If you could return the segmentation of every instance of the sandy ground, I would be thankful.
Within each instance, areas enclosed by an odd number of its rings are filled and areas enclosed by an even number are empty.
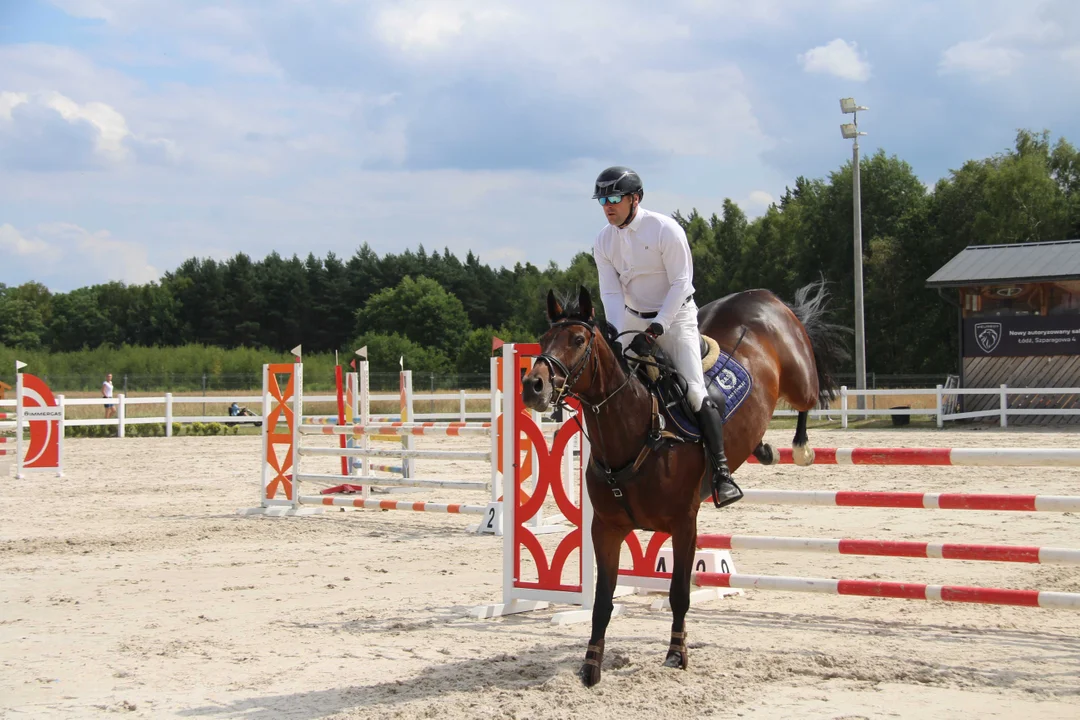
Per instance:
[[[920,718],[961,713],[972,718],[1080,718],[1080,630],[1073,612],[758,591],[695,606],[688,619],[691,653],[688,672],[662,669],[670,616],[650,610],[648,597],[622,598],[627,610],[609,628],[604,680],[588,691],[574,677],[588,636],[588,625],[551,626],[551,610],[484,622],[465,618],[467,608],[500,599],[501,539],[464,533],[469,517],[353,510],[299,518],[240,517],[235,510],[256,504],[260,441],[256,437],[180,438],[68,440],[66,478],[5,479],[0,511],[0,718],[356,718],[379,717],[503,718]],[[801,536],[906,539],[1077,547],[1080,531],[1075,515],[735,505],[722,511],[702,508],[702,531]],[[1080,469],[745,467],[737,473],[746,487],[1080,494]],[[916,581],[1080,592],[1080,568],[744,551],[735,555],[739,572]],[[1080,433],[993,430],[816,432],[810,438],[816,446],[1005,446],[1080,447]],[[421,475],[485,479],[481,464],[421,464]],[[453,492],[402,497],[483,503],[481,493]],[[768,436],[777,445],[789,445],[790,430]],[[439,443],[483,448],[483,441],[448,440]]]

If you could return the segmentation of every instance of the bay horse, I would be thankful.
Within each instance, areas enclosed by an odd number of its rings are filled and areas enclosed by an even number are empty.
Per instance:
[[[541,354],[523,380],[523,401],[528,408],[544,412],[570,394],[580,399],[593,459],[586,473],[586,486],[595,511],[591,528],[597,567],[591,636],[579,677],[589,688],[600,681],[606,631],[612,612],[622,542],[631,531],[641,528],[670,534],[674,561],[668,599],[673,613],[670,643],[664,666],[685,669],[688,663],[685,621],[690,602],[690,582],[697,537],[697,514],[702,501],[710,495],[710,466],[700,443],[675,442],[646,453],[644,449],[650,432],[655,434],[654,405],[646,385],[627,366],[597,321],[589,292],[582,286],[576,303],[557,300],[553,291],[548,291],[547,313],[550,326],[540,340]],[[835,366],[849,356],[842,341],[842,328],[825,322],[826,292],[824,280],[799,289],[790,307],[769,290],[757,289],[733,294],[700,307],[698,320],[701,333],[712,338],[748,370],[753,380],[751,392],[724,426],[724,444],[731,471],[737,470],[752,453],[767,465],[778,461],[776,450],[762,441],[779,397],[799,412],[793,446],[796,463],[807,465],[814,459],[806,434],[808,412],[838,389],[830,374]],[[628,468],[618,492],[613,491],[610,471]]]

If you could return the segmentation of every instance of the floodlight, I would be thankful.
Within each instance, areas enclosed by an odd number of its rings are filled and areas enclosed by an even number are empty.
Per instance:
[[[853,98],[841,98],[840,102],[842,113],[847,114],[851,114],[860,111],[865,111],[870,108],[857,105]]]
[[[842,137],[845,139],[852,139],[856,138],[860,135],[865,135],[865,133],[860,133],[857,129],[857,125],[852,123],[841,124]]]

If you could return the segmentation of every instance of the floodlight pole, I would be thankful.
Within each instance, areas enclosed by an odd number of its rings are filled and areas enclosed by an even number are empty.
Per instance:
[[[856,134],[853,145],[853,194],[854,238],[854,274],[855,298],[856,388],[866,390],[866,364],[863,285],[863,254],[862,239],[860,158],[858,136]],[[861,394],[857,398],[857,408],[861,410],[866,408],[866,396]],[[855,124],[857,129],[857,112]]]
[[[853,230],[855,315],[856,369],[856,389],[866,390],[866,368],[863,284],[863,258],[861,212],[861,184],[860,161],[858,137],[863,134],[858,131],[857,118],[858,111],[869,109],[857,104],[853,98],[844,98],[840,100],[843,114],[853,114],[853,124],[841,126],[843,138],[853,138]],[[857,394],[857,408],[861,410],[866,408],[865,395]]]

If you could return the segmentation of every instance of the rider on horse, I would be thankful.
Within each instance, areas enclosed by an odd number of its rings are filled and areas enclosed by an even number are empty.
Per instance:
[[[638,356],[651,354],[653,344],[658,344],[686,382],[688,400],[696,415],[714,472],[719,505],[727,505],[741,498],[742,492],[732,479],[724,449],[722,411],[707,395],[701,360],[701,339],[697,321],[698,309],[693,298],[693,265],[691,251],[684,231],[673,218],[641,208],[643,185],[637,173],[626,167],[616,166],[605,169],[596,179],[593,198],[599,200],[608,222],[597,236],[593,250],[599,276],[599,286],[606,318],[617,334],[628,331],[638,332],[628,348]]]

